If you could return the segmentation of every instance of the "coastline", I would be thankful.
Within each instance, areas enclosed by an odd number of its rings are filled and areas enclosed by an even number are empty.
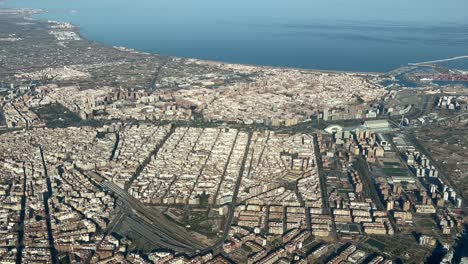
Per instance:
[[[392,71],[396,70],[395,68],[386,72],[351,71],[343,70],[332,70],[313,68],[290,67],[284,66],[264,65],[256,64],[240,63],[225,61],[220,61],[205,59],[172,55],[165,55],[152,52],[142,51],[134,48],[123,46],[115,46],[99,41],[88,38],[82,34],[80,26],[74,24],[67,21],[57,21],[49,19],[33,17],[35,15],[48,13],[47,10],[31,8],[20,8],[8,7],[4,1],[0,1],[0,10],[19,10],[30,11],[27,15],[23,16],[30,19],[47,23],[53,22],[60,23],[68,23],[74,27],[70,30],[77,34],[82,40],[92,43],[98,44],[110,48],[119,48],[124,51],[129,52],[135,52],[148,55],[176,59],[190,60],[201,63],[210,64],[215,64],[239,66],[253,67],[261,69],[277,69],[294,70],[308,72],[336,73],[371,76],[375,77],[385,75]]]
[[[462,215],[463,193],[456,186],[464,179],[452,178],[457,168],[437,165],[451,154],[426,151],[444,146],[447,128],[454,132],[449,135],[454,147],[450,149],[454,163],[462,160],[463,121],[456,111],[438,116],[438,105],[455,106],[458,98],[443,88],[422,86],[418,80],[405,76],[422,69],[416,66],[404,66],[387,74],[242,64],[162,55],[116,45],[110,45],[86,37],[90,24],[67,15],[48,20],[44,10],[27,9],[9,12],[0,7],[0,47],[5,53],[0,55],[0,80],[11,84],[3,90],[8,93],[0,112],[5,114],[2,148],[12,155],[5,157],[13,182],[23,171],[20,231],[12,229],[7,232],[20,235],[16,260],[20,262],[34,258],[28,238],[33,231],[48,238],[49,250],[38,243],[39,253],[48,254],[52,260],[97,261],[138,262],[133,257],[149,258],[156,251],[192,259],[226,257],[228,263],[261,262],[280,252],[287,252],[284,262],[294,262],[298,256],[309,262],[314,251],[326,249],[321,257],[323,261],[335,261],[344,251],[360,257],[358,261],[371,262],[371,257],[383,262],[423,261],[433,250],[426,242],[453,247],[455,234]],[[386,189],[390,197],[408,198],[414,211],[402,213],[406,220],[416,218],[412,226],[393,215],[403,207],[389,208],[380,196]],[[45,170],[46,186],[43,193],[27,193],[27,186],[44,186],[44,177],[28,176],[37,160]],[[415,167],[441,173],[435,191],[431,183],[413,175]],[[24,216],[29,204],[38,204],[47,217]],[[431,188],[431,199],[440,199],[449,193],[449,201],[441,206],[419,197]],[[413,166],[400,157],[405,155],[428,160]],[[46,168],[58,170],[58,177],[49,179]],[[411,182],[408,186],[396,184],[396,176]],[[344,225],[352,226],[362,231],[348,234]],[[258,244],[258,251],[251,256],[247,247]],[[230,245],[237,245],[240,251],[230,251]],[[68,23],[67,19],[78,22],[82,27]],[[91,252],[82,258],[83,248]],[[32,231],[31,224],[42,224]],[[359,66],[358,61],[343,62]],[[67,219],[78,224],[70,226]],[[103,38],[113,44],[113,38]]]

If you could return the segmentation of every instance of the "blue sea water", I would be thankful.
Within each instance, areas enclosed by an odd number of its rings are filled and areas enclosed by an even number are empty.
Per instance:
[[[439,65],[443,67],[455,69],[466,70],[468,70],[468,59],[459,59],[461,60],[456,60],[447,62],[437,63]]]
[[[334,70],[383,72],[411,63],[464,55],[468,55],[468,0],[391,0],[234,0],[50,0],[7,0],[6,6],[14,7],[40,8],[49,12],[37,16],[41,18],[70,22],[81,27],[82,35],[92,40],[110,45],[131,47],[138,50],[166,55],[251,64]]]

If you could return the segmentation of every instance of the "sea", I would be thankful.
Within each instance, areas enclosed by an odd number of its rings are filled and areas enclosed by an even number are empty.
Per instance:
[[[346,71],[385,72],[412,63],[468,55],[468,0],[395,0],[389,1],[373,0],[189,0],[4,0],[2,7],[36,8],[45,10],[35,18],[70,22],[80,27],[82,35],[91,40],[114,46],[123,46],[146,52],[170,56],[185,57],[245,64]],[[468,69],[468,60],[455,64],[460,68]]]

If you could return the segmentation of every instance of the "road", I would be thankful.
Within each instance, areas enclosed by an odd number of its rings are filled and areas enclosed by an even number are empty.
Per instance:
[[[321,195],[322,197],[324,213],[331,214],[330,209],[328,197],[328,193],[326,183],[326,178],[324,174],[322,163],[320,150],[318,142],[317,135],[314,135],[314,146],[315,150],[314,150],[316,157],[316,164],[318,168],[318,172],[320,180]]]
[[[44,156],[44,151],[41,145],[39,148],[45,179],[46,179],[47,191],[43,193],[44,210],[45,210],[47,230],[50,250],[51,254],[52,262],[52,264],[58,263],[57,255],[57,251],[55,248],[55,244],[53,234],[51,219],[51,215],[49,205],[49,200],[52,196],[53,195],[52,191],[52,187],[50,178],[48,174],[48,170],[46,164]]]
[[[27,186],[27,181],[26,166],[24,161],[22,166],[23,174],[22,185],[21,206],[20,216],[19,223],[18,238],[17,249],[16,262],[17,264],[21,264],[22,260],[22,254],[24,246],[23,242],[24,240],[24,226],[26,207],[26,200],[27,198],[26,193]]]
[[[375,204],[377,206],[378,210],[385,210],[385,208],[376,190],[375,186],[375,182],[371,175],[369,175],[369,168],[367,163],[362,156],[357,156],[355,164],[354,162],[354,166],[359,173],[360,174],[363,185],[363,189],[367,196],[372,199],[372,200]]]
[[[144,160],[137,168],[128,182],[127,181],[124,187],[124,190],[127,191],[129,190],[133,183],[140,175],[146,167],[151,161],[153,157],[154,157],[158,154],[160,149],[164,146],[165,142],[172,136],[175,131],[175,126],[171,126],[170,130],[158,143],[155,147]]]
[[[222,186],[226,176],[228,167],[230,163],[234,148],[238,139],[239,133],[239,131],[237,131],[237,132],[230,150],[230,152],[223,168],[223,172],[221,176],[220,183],[219,183],[213,199],[212,204],[213,205],[215,205],[218,197],[221,186]]]
[[[317,134],[314,134],[313,138],[314,142],[314,151],[316,158],[316,164],[318,171],[320,188],[321,188],[322,203],[323,209],[323,213],[331,216],[332,214],[331,209],[329,203],[327,186],[326,182],[327,182],[326,176],[324,171],[322,161],[321,154],[318,142]],[[336,240],[338,240],[338,237],[336,229],[336,224],[334,218],[335,217],[331,217],[332,231],[332,237]],[[309,223],[310,225],[310,219],[308,219]],[[309,217],[311,216],[308,213]]]
[[[243,174],[244,172],[252,136],[252,132],[248,133],[248,138],[244,154],[238,176],[233,194],[232,202],[228,206],[228,213],[224,227],[222,236],[216,241],[213,245],[203,249],[202,253],[207,253],[212,251],[222,246],[225,240],[227,239],[232,222],[233,222],[237,199]]]
[[[190,191],[185,202],[187,204],[189,204],[189,201],[192,197],[193,193],[198,185],[199,181],[202,176],[204,171],[207,166],[208,162],[213,154],[213,151],[218,140],[221,134],[221,133],[219,130],[218,132],[215,139],[214,139],[213,143],[205,160],[200,169],[200,170]],[[201,136],[202,132],[198,138],[196,144],[198,143]],[[192,151],[194,151],[196,145],[194,145]]]
[[[154,74],[154,77],[152,78],[147,90],[148,90],[148,94],[150,94],[156,90],[157,83],[159,82],[162,75],[163,68],[171,61],[171,58],[168,57],[159,65],[157,67]]]

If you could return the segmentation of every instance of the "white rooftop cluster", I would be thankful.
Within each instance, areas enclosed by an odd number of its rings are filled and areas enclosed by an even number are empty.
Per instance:
[[[233,129],[226,130],[218,128],[177,128],[155,157],[145,168],[140,176],[133,184],[130,190],[132,195],[148,203],[179,203],[183,204],[187,203],[196,204],[200,203],[200,195],[208,195],[210,204],[224,203],[220,196],[232,194],[239,171],[247,140],[247,134]]]
[[[378,99],[385,93],[384,89],[373,82],[368,78],[341,73],[328,73],[306,72],[295,70],[288,70],[278,71],[271,69],[265,71],[264,75],[254,78],[253,83],[238,83],[221,87],[217,89],[184,89],[173,93],[175,99],[190,102],[198,108],[203,114],[205,119],[212,120],[223,120],[247,123],[287,124],[294,124],[304,120],[324,109],[356,104],[360,99],[367,103]]]
[[[68,67],[62,67],[60,68],[47,68],[39,71],[27,73],[20,73],[15,75],[16,78],[30,80],[36,80],[44,78],[48,78],[56,80],[65,80],[85,78],[89,78],[90,76],[88,73],[81,71]]]

